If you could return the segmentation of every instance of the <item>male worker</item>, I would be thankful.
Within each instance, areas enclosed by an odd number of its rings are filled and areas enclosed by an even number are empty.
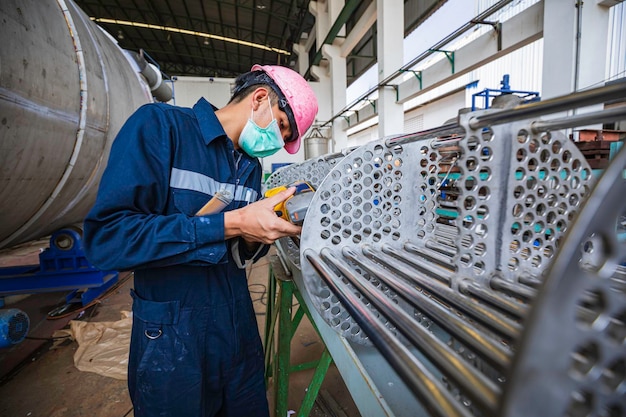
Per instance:
[[[298,152],[301,136],[310,128],[318,109],[317,101],[311,88],[299,74],[285,67],[255,65],[250,72],[240,75],[236,80],[232,98],[226,106],[218,110],[202,98],[191,109],[156,103],[142,106],[125,123],[113,144],[108,164],[102,178],[96,202],[84,223],[84,242],[87,255],[92,263],[103,270],[134,270],[133,323],[128,372],[128,383],[135,416],[204,417],[265,417],[269,414],[264,381],[264,355],[246,279],[244,265],[248,259],[256,260],[267,252],[267,245],[281,237],[300,234],[300,228],[276,216],[273,207],[291,195],[293,188],[259,202],[262,170],[257,158],[271,155],[283,147],[290,153]],[[202,216],[195,215],[217,193],[231,195],[232,201],[221,211]]]

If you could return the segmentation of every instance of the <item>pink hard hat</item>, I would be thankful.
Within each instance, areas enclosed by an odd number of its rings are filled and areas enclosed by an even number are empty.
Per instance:
[[[291,126],[293,133],[291,140],[286,142],[284,147],[288,153],[295,154],[299,150],[301,142],[301,137],[311,126],[318,111],[318,104],[317,99],[312,89],[306,80],[297,72],[286,67],[269,65],[261,65],[255,64],[250,71],[263,71],[273,80],[280,89],[293,113],[296,126]]]

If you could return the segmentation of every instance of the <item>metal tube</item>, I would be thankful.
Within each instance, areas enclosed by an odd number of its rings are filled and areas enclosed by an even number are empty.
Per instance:
[[[394,324],[398,330],[432,362],[440,369],[443,374],[449,378],[485,413],[492,414],[496,407],[500,389],[474,368],[472,368],[451,349],[414,320],[411,316],[392,302],[390,298],[380,292],[368,280],[361,280],[344,261],[335,257],[328,248],[323,248],[319,253],[325,261],[332,264],[357,290],[373,304],[375,308]]]
[[[448,256],[430,248],[420,248],[409,242],[404,244],[402,254],[400,249],[394,247],[388,244],[384,244],[380,247],[383,252],[393,256],[398,256],[403,257],[406,261],[411,263],[419,261],[421,264],[421,257],[428,261],[430,266],[437,265],[450,276],[457,273],[458,271],[457,265],[453,263],[452,255]]]
[[[366,270],[393,290],[414,307],[422,312],[478,354],[484,360],[498,371],[504,373],[510,364],[510,355],[494,339],[467,323],[449,309],[443,307],[440,303],[425,295],[403,280],[374,263],[359,256],[349,248],[344,248],[342,253],[348,259]]]
[[[465,137],[464,134],[461,136],[443,140],[435,141],[431,143],[431,148],[434,149],[438,149],[438,148],[450,146],[459,142]]]
[[[432,250],[450,258],[456,255],[456,247],[454,246],[446,245],[439,242],[431,241],[433,240],[428,240],[425,244],[425,248]]]
[[[434,240],[442,242],[449,242],[446,246],[451,246],[456,252],[456,246],[460,237],[457,228],[454,226],[451,227],[449,226],[445,228],[435,228],[433,235],[434,236]],[[456,212],[457,216],[458,216],[458,211]]]
[[[456,266],[452,263],[452,258],[438,251],[433,250],[428,248],[421,248],[407,241],[403,246],[405,250],[414,254],[420,256],[437,263],[443,266],[452,270],[456,271]]]
[[[538,288],[541,285],[542,281],[531,275],[525,274],[523,274],[518,277],[518,281],[522,284],[534,289]]]
[[[440,201],[438,205],[439,208],[449,210],[457,210],[459,207],[457,203],[452,201]],[[453,194],[453,192],[451,193],[445,192],[448,194]]]
[[[447,302],[453,305],[457,309],[466,313],[482,323],[487,327],[499,334],[510,339],[514,339],[519,336],[521,329],[519,325],[505,318],[501,315],[470,298],[459,293],[437,282],[420,275],[415,269],[404,266],[400,264],[392,257],[375,251],[366,245],[362,249],[365,255],[383,264],[394,271],[401,276],[409,280],[427,291],[432,293]],[[401,260],[406,261],[402,257]]]
[[[465,135],[465,129],[455,122],[418,132],[414,134],[398,136],[385,140],[385,145],[389,148],[395,146],[436,137],[456,135]]]
[[[438,236],[446,237],[454,241],[459,237],[459,232],[457,228],[453,226],[443,225],[442,224],[440,228],[439,226],[435,228],[435,234]]]
[[[407,263],[409,263],[423,273],[434,278],[448,286],[450,285],[452,280],[451,276],[457,271],[453,268],[444,268],[438,265],[426,261],[414,255],[406,253],[407,254],[400,254],[398,250],[388,245],[383,245],[382,251],[395,257],[405,257]]]
[[[314,251],[309,249],[304,252],[304,256],[357,323],[369,337],[372,342],[429,412],[435,416],[444,417],[471,417],[470,412],[459,404],[452,395],[434,376],[426,367],[415,358],[405,346],[398,342],[392,334],[356,296],[338,279],[334,279],[335,275],[323,261]]]
[[[455,235],[459,235],[459,229],[455,226],[446,225],[442,224],[436,224],[435,226],[435,230],[449,233]]]
[[[612,100],[623,98],[626,94],[626,83],[615,84],[578,92],[538,102],[523,104],[510,109],[492,112],[479,116],[469,118],[469,126],[473,129],[479,129],[490,125],[507,123],[518,120],[536,117],[580,107],[602,103]]]
[[[621,118],[626,117],[626,106],[621,106],[615,108],[607,109],[595,112],[591,112],[567,117],[548,120],[540,120],[531,123],[531,129],[532,133],[538,133],[547,131],[598,123],[612,122]]]
[[[526,301],[530,301],[534,299],[537,293],[537,291],[531,288],[507,281],[501,278],[492,278],[490,281],[490,286],[494,289],[500,291],[509,293]]]
[[[345,152],[337,152],[329,154],[323,155],[322,154],[321,158],[326,161],[339,158],[341,159],[345,157],[347,155],[343,153]]]
[[[457,246],[460,236],[455,237],[457,238],[442,236],[443,235],[434,234],[433,239],[428,241],[430,243],[426,246],[432,249],[436,249],[442,252],[450,254],[450,258],[458,254]]]
[[[460,281],[458,285],[461,292],[469,296],[473,296],[505,312],[518,318],[525,318],[528,309],[524,306],[511,300],[505,299],[501,297],[497,294],[491,291],[479,286],[472,282],[469,282],[469,279],[465,279]]]

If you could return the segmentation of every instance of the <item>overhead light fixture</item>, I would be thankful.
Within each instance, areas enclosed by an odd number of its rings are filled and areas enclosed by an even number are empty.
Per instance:
[[[202,37],[221,41],[234,43],[255,48],[266,50],[285,55],[291,55],[291,52],[281,49],[237,39],[201,32],[165,26],[128,21],[114,19],[98,18],[90,17],[90,19],[97,23],[105,23],[137,27],[165,31],[172,33],[178,33],[182,34]]]
[[[124,39],[124,35],[122,31],[120,30],[118,30],[117,38],[121,40],[123,40]]]
[[[208,39],[209,38],[205,38],[203,43],[204,43],[205,46],[209,46],[210,43]]]

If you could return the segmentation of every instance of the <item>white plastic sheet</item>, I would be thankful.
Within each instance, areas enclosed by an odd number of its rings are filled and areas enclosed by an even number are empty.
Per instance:
[[[70,329],[57,331],[54,336],[68,335],[78,342],[78,348],[74,355],[74,364],[81,371],[93,372],[101,375],[121,380],[127,380],[127,372],[130,338],[132,323],[132,312],[122,311],[122,319],[114,322],[100,322],[70,321]]]

